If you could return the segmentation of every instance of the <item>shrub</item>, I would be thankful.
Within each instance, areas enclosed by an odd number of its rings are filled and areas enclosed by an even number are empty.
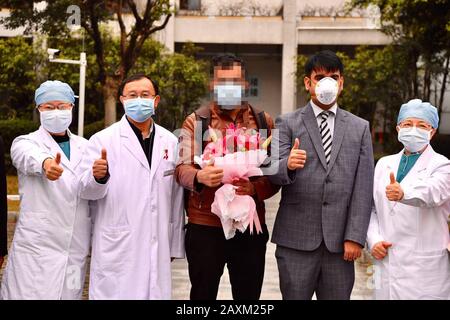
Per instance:
[[[105,125],[103,120],[99,120],[101,121],[98,121],[85,125],[84,130],[84,138],[89,139],[91,136],[99,131],[103,130]]]
[[[0,134],[4,140],[5,148],[5,160],[6,170],[8,174],[14,174],[15,170],[12,165],[11,161],[10,152],[11,145],[13,140],[18,136],[22,135],[27,134],[38,129],[40,123],[33,122],[32,120],[18,119],[13,119],[11,120],[0,120]]]

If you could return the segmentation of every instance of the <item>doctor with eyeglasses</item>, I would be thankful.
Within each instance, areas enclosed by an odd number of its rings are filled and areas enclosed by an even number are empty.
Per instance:
[[[450,211],[450,161],[445,157],[435,152],[429,142],[435,135],[439,122],[437,109],[429,103],[414,99],[401,106],[397,122],[398,139],[405,147],[397,154],[384,157],[379,160],[375,169],[374,188],[374,206],[369,227],[367,240],[372,254],[375,259],[374,274],[376,299],[415,299],[450,300],[450,268],[448,247],[449,239],[449,230],[447,221]]]

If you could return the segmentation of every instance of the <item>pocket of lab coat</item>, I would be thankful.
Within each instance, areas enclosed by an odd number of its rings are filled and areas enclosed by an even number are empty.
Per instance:
[[[42,211],[24,211],[20,212],[19,219],[15,230],[14,239],[16,250],[25,251],[29,253],[38,255],[42,254],[42,250],[45,250],[44,240],[48,235],[49,224],[47,216],[48,212]]]
[[[97,251],[93,256],[94,261],[92,262],[91,277],[92,277],[90,293],[90,299],[118,299],[120,295],[120,287],[122,280],[122,276],[125,271],[126,264],[129,263],[129,256],[131,236],[131,232],[129,226],[122,226],[120,227],[109,227],[99,231],[101,232],[97,246]]]
[[[38,287],[36,284],[37,280],[40,275],[38,261],[36,255],[25,251],[21,251],[14,246],[10,253],[7,265],[3,276],[2,293],[2,298],[6,300],[15,299],[35,299],[38,294]]]
[[[160,181],[160,182],[165,183],[169,181],[170,181],[170,179],[174,178],[175,164],[171,161],[166,160],[162,160],[162,162],[159,167],[158,167],[156,176],[157,176]]]
[[[434,300],[439,299],[447,300],[450,290],[450,274],[448,256],[447,250],[438,250],[440,251],[422,252],[417,252],[414,254],[418,269],[418,281],[421,288],[422,295],[421,299],[430,299]]]
[[[96,260],[97,260],[101,270],[105,273],[111,272],[113,273],[117,273],[121,270],[123,266],[128,260],[129,252],[132,248],[130,248],[131,236],[131,231],[129,226],[122,226],[120,227],[111,227],[101,231],[100,250],[99,255]]]

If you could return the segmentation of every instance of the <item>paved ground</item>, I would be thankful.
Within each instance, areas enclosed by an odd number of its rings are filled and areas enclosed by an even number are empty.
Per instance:
[[[275,249],[275,245],[269,242],[266,257],[266,268],[263,287],[261,297],[264,300],[274,300],[281,299],[281,295],[279,289],[278,276],[278,272],[274,253]],[[356,277],[356,281],[352,295],[352,299],[371,299],[372,293],[367,284],[368,284],[370,275],[369,270],[370,259],[366,253],[362,258],[357,261],[355,265]],[[189,294],[190,286],[187,269],[187,264],[185,260],[175,260],[173,263],[173,299],[185,300],[189,298]],[[266,202],[267,212],[267,223],[270,232],[272,229],[274,220],[279,200],[279,194]],[[218,299],[232,299],[227,270],[225,269],[220,286]],[[15,224],[14,219],[10,219],[8,232],[9,240],[11,242]],[[87,288],[88,278],[87,276],[84,297],[87,300]],[[0,279],[3,272],[3,268],[0,272]]]
[[[266,300],[276,300],[281,299],[281,294],[279,288],[279,278],[275,255],[275,245],[269,241],[266,256],[266,265],[264,281],[262,290],[261,299]],[[367,286],[370,276],[369,269],[370,261],[369,255],[366,252],[363,257],[357,261],[355,265],[356,279],[352,295],[352,299],[364,300],[368,299],[372,299],[372,292]],[[188,275],[186,260],[177,260],[173,262],[173,299],[188,299],[189,295],[190,285]],[[278,204],[280,198],[280,194],[278,194],[265,203],[267,210],[266,221],[269,231],[272,230]],[[228,272],[225,267],[224,274],[221,280],[218,297],[220,299],[232,299],[231,288],[229,283]]]

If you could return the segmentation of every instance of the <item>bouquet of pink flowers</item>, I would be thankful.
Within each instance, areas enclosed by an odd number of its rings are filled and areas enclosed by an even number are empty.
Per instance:
[[[216,191],[214,201],[211,207],[211,211],[219,217],[221,221],[226,239],[234,237],[236,229],[243,232],[250,226],[250,232],[253,233],[253,225],[255,226],[257,233],[262,232],[261,225],[257,214],[255,201],[250,195],[237,195],[235,191],[238,187],[234,186],[233,182],[240,179],[248,180],[252,176],[259,176],[263,175],[260,167],[267,157],[267,149],[272,137],[267,138],[263,142],[259,133],[255,130],[246,130],[246,128],[239,128],[232,124],[226,128],[226,135],[220,140],[213,129],[209,126],[209,131],[212,141],[205,148],[203,153],[200,157],[196,156],[193,160],[202,168],[212,163],[217,167],[222,168],[224,175],[222,180],[223,186]]]

